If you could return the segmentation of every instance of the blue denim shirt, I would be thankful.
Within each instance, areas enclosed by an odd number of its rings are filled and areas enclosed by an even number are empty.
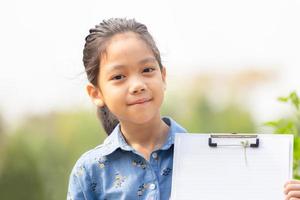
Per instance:
[[[173,147],[175,134],[187,131],[169,117],[162,118],[169,126],[169,133],[164,145],[159,149],[151,153],[149,162],[140,154],[127,144],[120,130],[120,125],[117,125],[113,132],[105,139],[104,143],[89,151],[82,155],[76,163],[71,173],[69,183],[67,200],[81,200],[85,199],[90,200],[132,200],[137,199],[146,200],[167,200],[170,198],[172,177],[173,153]]]

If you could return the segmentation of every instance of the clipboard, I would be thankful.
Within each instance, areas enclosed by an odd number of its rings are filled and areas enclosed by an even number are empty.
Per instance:
[[[171,200],[190,200],[194,199],[217,200],[221,199],[224,200],[280,200],[284,199],[283,186],[286,181],[292,178],[293,148],[293,135],[254,134],[223,133],[225,134],[176,134],[175,138]]]

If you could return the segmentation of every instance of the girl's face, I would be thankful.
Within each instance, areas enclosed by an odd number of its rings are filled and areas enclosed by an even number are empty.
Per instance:
[[[137,124],[143,124],[156,117],[160,117],[160,107],[163,101],[165,86],[165,68],[160,70],[159,65],[148,45],[134,33],[130,32],[119,34],[112,37],[107,47],[106,52],[102,55],[101,60],[98,78],[99,96],[100,101],[109,108],[110,111],[122,122],[129,122]]]

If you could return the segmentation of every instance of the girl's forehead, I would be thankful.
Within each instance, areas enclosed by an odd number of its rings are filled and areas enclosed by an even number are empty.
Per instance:
[[[112,37],[108,44],[107,44],[105,53],[103,55],[101,60],[105,61],[103,62],[119,61],[121,62],[127,60],[135,60],[133,59],[139,60],[144,57],[150,57],[148,56],[154,57],[154,55],[151,49],[147,43],[143,40],[135,33],[129,32],[124,33],[118,34]]]

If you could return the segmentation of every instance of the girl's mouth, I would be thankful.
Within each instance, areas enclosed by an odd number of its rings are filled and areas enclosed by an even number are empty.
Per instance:
[[[139,99],[129,103],[129,105],[143,104],[152,100],[153,99],[146,98],[143,98]]]

